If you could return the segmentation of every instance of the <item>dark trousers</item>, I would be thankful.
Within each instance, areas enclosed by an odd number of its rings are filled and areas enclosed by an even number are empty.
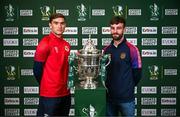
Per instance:
[[[47,97],[40,97],[39,102],[38,110],[37,112],[37,116],[69,116],[69,112],[71,105],[71,97],[69,94],[68,96],[60,97],[51,98]]]
[[[109,116],[113,117],[118,116],[119,112],[120,112],[123,117],[134,117],[135,115],[135,101],[131,101],[133,102],[119,103],[117,103],[107,102],[107,110],[106,115]]]

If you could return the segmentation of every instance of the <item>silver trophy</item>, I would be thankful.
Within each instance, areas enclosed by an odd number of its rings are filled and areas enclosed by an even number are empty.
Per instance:
[[[75,60],[72,58],[76,58],[77,62],[77,69],[78,78],[80,81],[80,86],[85,89],[96,89],[98,83],[94,80],[100,75],[104,86],[105,72],[106,72],[105,68],[110,62],[110,60],[107,62],[108,57],[110,59],[109,55],[103,55],[101,51],[97,49],[96,48],[91,39],[90,35],[89,34],[89,38],[83,48],[79,50],[78,51],[76,55],[72,54],[70,56],[70,66],[69,79],[72,79],[73,75],[74,76],[72,72],[73,72],[72,67],[73,69],[72,63],[71,61]]]

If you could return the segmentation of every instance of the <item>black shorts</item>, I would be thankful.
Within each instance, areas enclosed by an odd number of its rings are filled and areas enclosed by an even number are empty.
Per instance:
[[[71,95],[67,95],[69,96],[59,97],[52,98],[48,97],[40,97],[39,100],[39,104],[37,114],[37,116],[69,116],[69,112],[71,105]]]

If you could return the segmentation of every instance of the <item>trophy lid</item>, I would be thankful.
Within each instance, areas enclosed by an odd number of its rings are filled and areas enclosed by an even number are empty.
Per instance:
[[[85,45],[84,44],[83,50],[89,52],[94,52],[92,51],[96,50],[95,44],[94,46],[92,39],[91,41],[91,35],[89,35],[89,37]]]
[[[85,46],[84,44],[83,49],[82,49],[78,51],[82,54],[99,54],[99,50],[96,49],[95,45],[94,45],[92,40],[91,39],[91,35],[89,35],[88,41],[87,39]]]

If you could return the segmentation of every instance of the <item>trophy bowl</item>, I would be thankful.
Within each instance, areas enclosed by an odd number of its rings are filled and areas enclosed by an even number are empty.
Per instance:
[[[77,55],[78,57],[78,72],[79,80],[85,80],[89,77],[91,77],[91,79],[94,79],[98,77],[99,72],[100,62],[101,52],[98,50],[97,50],[93,52],[87,52],[82,49],[80,50],[79,51]]]

